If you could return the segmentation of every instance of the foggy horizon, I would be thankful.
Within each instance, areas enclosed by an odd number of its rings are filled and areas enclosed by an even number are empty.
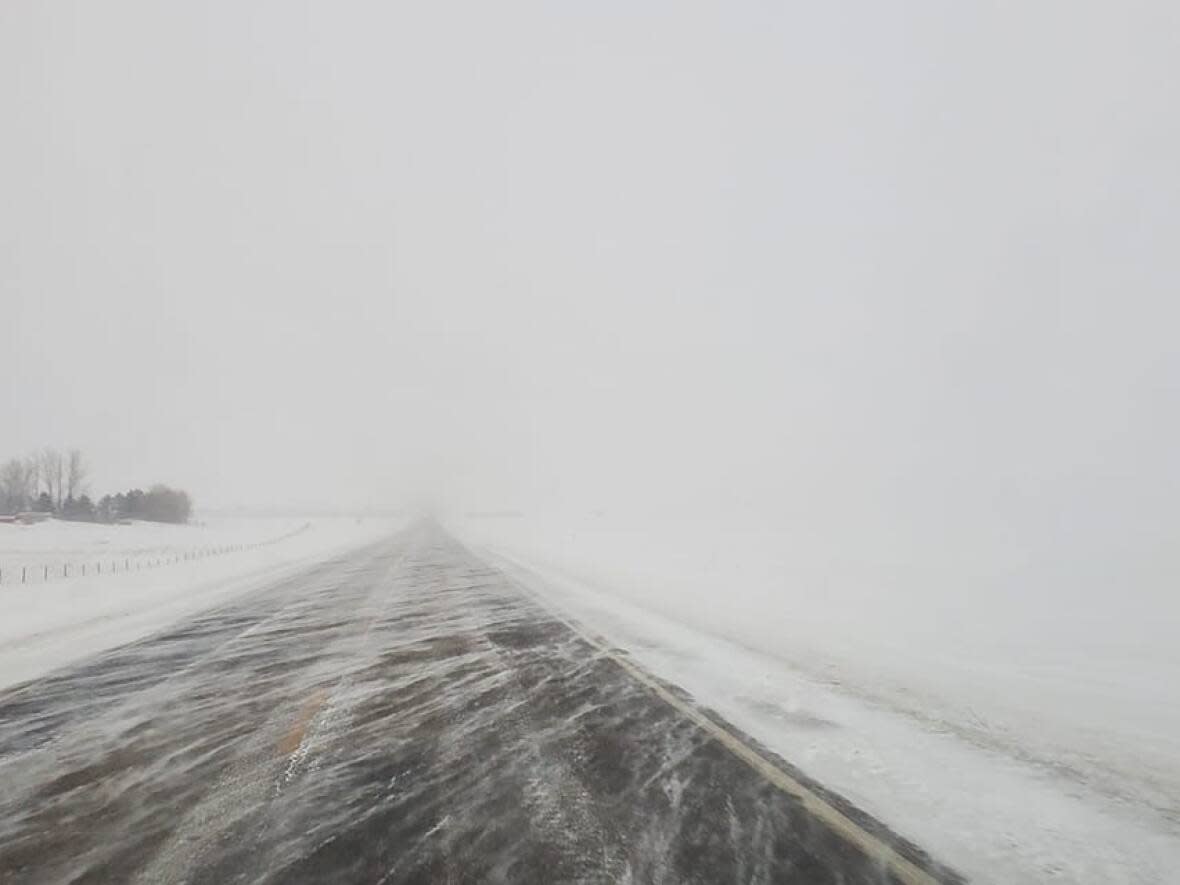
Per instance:
[[[11,4],[3,31],[4,179],[4,456],[55,444],[89,452],[99,488],[177,482],[206,507],[604,507],[735,504],[739,509],[836,508],[925,524],[947,510],[1008,511],[1011,495],[1050,518],[1147,505],[1175,525],[1175,459],[1174,257],[1177,129],[1163,109],[1176,92],[1168,29],[1087,7],[1025,9],[1015,30],[1000,7],[931,11],[906,21],[885,11],[810,11],[750,6],[739,16],[708,5],[569,11],[527,4],[489,14],[345,6],[338,15],[265,3],[167,11],[129,2],[107,6]]]

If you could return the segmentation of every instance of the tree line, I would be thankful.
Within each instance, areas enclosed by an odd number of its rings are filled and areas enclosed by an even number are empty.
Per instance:
[[[0,467],[0,514],[16,514],[29,511],[49,513],[62,519],[82,521],[113,522],[123,519],[137,519],[161,522],[182,523],[189,521],[192,509],[191,497],[185,492],[159,483],[145,491],[137,488],[111,495],[104,495],[96,502],[89,495],[89,464],[79,449],[61,451],[48,446],[38,452],[23,458],[11,458]]]

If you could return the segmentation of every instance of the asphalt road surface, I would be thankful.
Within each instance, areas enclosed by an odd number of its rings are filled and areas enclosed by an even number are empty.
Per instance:
[[[958,882],[953,874],[691,702],[680,690],[654,680],[617,652],[572,627],[437,527],[423,525],[79,665],[0,694],[0,882],[529,882],[873,883]]]

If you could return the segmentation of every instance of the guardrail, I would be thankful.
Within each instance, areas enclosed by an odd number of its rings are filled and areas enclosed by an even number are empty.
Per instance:
[[[147,555],[126,553],[118,556],[90,557],[76,557],[66,561],[30,563],[0,564],[0,585],[37,585],[74,578],[104,576],[135,572],[232,553],[264,548],[296,536],[310,528],[311,523],[305,523],[297,529],[267,540],[244,544],[214,545],[178,551],[164,551]]]

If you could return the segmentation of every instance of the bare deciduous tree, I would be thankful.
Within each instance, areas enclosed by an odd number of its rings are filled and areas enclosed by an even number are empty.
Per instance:
[[[0,512],[16,513],[29,508],[37,492],[38,476],[37,457],[13,458],[7,461],[0,470]]]
[[[86,491],[86,482],[89,472],[89,468],[81,451],[77,448],[69,450],[66,472],[66,498],[76,500]]]
[[[65,460],[61,452],[51,447],[45,447],[38,456],[40,478],[43,489],[47,494],[56,509],[60,510],[63,499],[63,492],[65,473]]]
[[[0,511],[7,513],[16,513],[25,508],[24,489],[24,462],[14,458],[6,462],[0,470]]]

